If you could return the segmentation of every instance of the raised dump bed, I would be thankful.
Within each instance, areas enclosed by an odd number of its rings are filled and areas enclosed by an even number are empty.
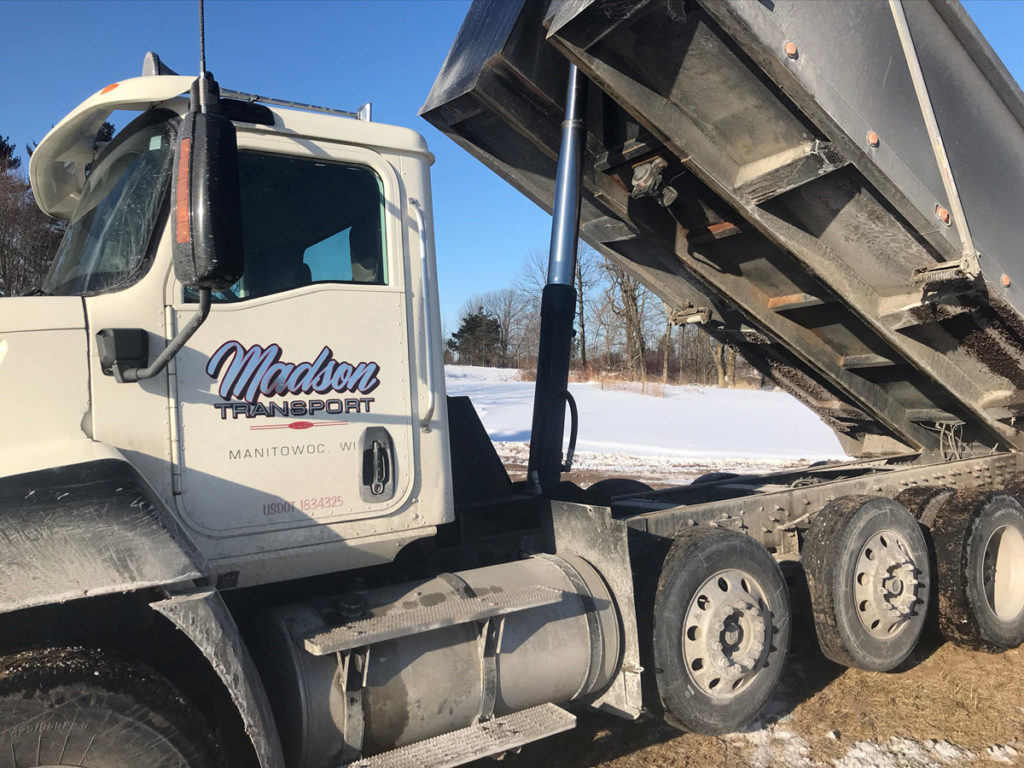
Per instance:
[[[422,110],[423,116],[545,209],[551,210],[568,60],[590,79],[581,232],[584,239],[653,289],[683,322],[698,322],[714,337],[737,347],[750,362],[817,412],[855,456],[917,453],[928,460],[960,458],[1024,446],[1018,415],[1024,410],[1024,263],[1017,254],[1024,237],[1024,104],[1020,90],[958,3],[815,2],[811,0],[667,0],[552,2],[476,0]],[[944,183],[933,145],[941,136],[964,213]],[[933,108],[939,134],[929,136],[923,103]],[[916,90],[911,70],[919,63],[923,83]],[[910,32],[902,41],[897,28],[901,16]]]

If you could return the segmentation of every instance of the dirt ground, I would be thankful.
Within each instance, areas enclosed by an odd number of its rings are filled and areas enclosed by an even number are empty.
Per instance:
[[[784,681],[760,718],[741,733],[719,736],[680,733],[650,714],[633,723],[586,709],[576,709],[578,728],[539,742],[501,760],[505,768],[552,766],[563,768],[686,768],[693,766],[769,768],[773,766],[859,768],[930,768],[934,766],[1003,765],[1024,766],[1024,647],[996,655],[969,651],[933,638],[924,640],[899,672],[877,673],[839,667],[821,656],[808,620],[798,615]]]
[[[969,651],[943,641],[934,630],[928,630],[915,651],[899,670],[888,674],[843,668],[824,658],[818,649],[802,577],[798,570],[788,574],[793,600],[793,640],[782,684],[758,720],[739,733],[717,737],[678,732],[650,713],[631,723],[585,708],[573,709],[579,720],[576,729],[525,747],[518,755],[506,755],[501,762],[505,768],[552,766],[563,768],[685,768],[692,766],[769,768],[773,766],[857,768],[931,768],[935,766],[1003,765],[1024,766],[1024,647],[998,654]],[[572,478],[584,486],[600,477]]]

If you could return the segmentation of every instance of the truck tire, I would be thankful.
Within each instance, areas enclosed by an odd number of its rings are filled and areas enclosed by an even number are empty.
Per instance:
[[[960,491],[950,498],[937,514],[932,530],[938,567],[939,623],[945,638],[957,644],[980,650],[999,651],[1017,646],[1024,642],[1024,509],[1016,499],[1005,493],[977,491]]]
[[[929,601],[931,575],[927,545],[918,523],[902,505],[888,498],[855,495],[841,498],[827,504],[812,521],[804,542],[803,562],[810,590],[816,631],[822,653],[839,664],[875,671],[888,671],[902,663],[915,647],[925,623]]]
[[[651,486],[630,478],[606,478],[593,484],[586,489],[583,499],[584,503],[602,506],[609,506],[615,497],[645,493],[652,491]]]
[[[1003,492],[1007,493],[1015,498],[1024,505],[1024,473],[1014,473],[1005,484],[1003,488]]]
[[[700,485],[718,482],[736,478],[741,475],[731,472],[713,471],[700,476],[693,480],[689,485]]]
[[[664,562],[655,597],[653,628],[653,648],[656,685],[667,723],[697,733],[723,733],[737,730],[755,717],[769,700],[781,676],[790,639],[790,609],[787,588],[778,564],[760,544],[745,535],[713,527],[698,527],[679,533]]]
[[[895,501],[903,506],[929,532],[939,510],[955,491],[951,488],[939,486],[917,486],[902,491],[895,497]]]
[[[929,556],[929,565],[932,576],[929,592],[929,609],[927,613],[923,635],[940,644],[943,637],[939,623],[938,567],[935,552],[935,547],[931,531],[936,516],[941,507],[955,492],[953,488],[938,486],[917,486],[902,491],[894,498],[898,503],[904,506],[919,523],[927,545]]]
[[[80,648],[51,648],[23,652],[0,658],[0,768],[33,768],[37,766],[78,766],[90,768],[215,768],[218,764],[211,735],[194,708],[172,684],[147,667],[100,650]]]

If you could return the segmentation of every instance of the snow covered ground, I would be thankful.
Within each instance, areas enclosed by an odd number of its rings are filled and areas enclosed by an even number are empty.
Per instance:
[[[652,386],[658,395],[609,387],[594,382],[569,384],[580,414],[576,469],[626,473],[638,479],[684,480],[707,471],[769,471],[816,461],[846,458],[834,434],[811,411],[786,393],[683,386]],[[504,461],[521,464],[526,461],[532,411],[533,383],[521,381],[517,370],[458,366],[446,367],[447,394],[470,396],[482,421]]]

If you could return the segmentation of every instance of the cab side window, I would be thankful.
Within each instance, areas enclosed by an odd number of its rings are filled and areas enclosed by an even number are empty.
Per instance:
[[[244,276],[229,290],[216,297],[219,301],[236,301],[260,297],[316,283],[387,285],[383,184],[371,168],[321,160],[242,151],[239,159],[245,264]]]

